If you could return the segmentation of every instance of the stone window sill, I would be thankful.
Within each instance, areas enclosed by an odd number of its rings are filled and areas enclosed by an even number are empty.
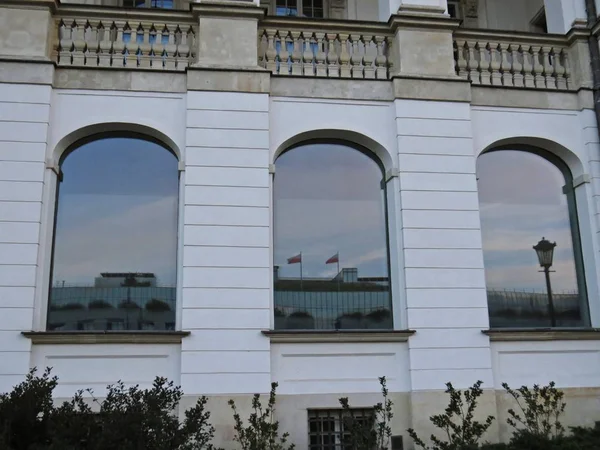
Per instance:
[[[43,331],[39,332],[33,331],[28,332],[22,332],[22,335],[30,339],[33,344],[43,345],[50,344],[54,345],[63,344],[71,344],[75,345],[88,344],[180,344],[183,338],[191,333],[186,331]]]
[[[576,340],[600,340],[600,329],[596,328],[567,328],[563,329],[555,328],[535,328],[531,329],[496,329],[482,330],[483,333],[490,337],[490,341],[495,342],[537,341],[553,341]]]
[[[271,343],[371,343],[394,342],[407,342],[410,336],[414,334],[415,330],[265,330],[261,333],[270,338]]]

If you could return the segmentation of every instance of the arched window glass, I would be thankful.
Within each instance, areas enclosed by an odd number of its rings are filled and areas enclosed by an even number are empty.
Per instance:
[[[365,153],[347,145],[332,143],[310,143],[290,149],[277,159],[274,189],[275,264],[274,283],[276,329],[377,329],[392,328],[392,324],[386,210],[386,195],[382,169],[376,161]]]
[[[175,317],[178,190],[178,170],[176,157],[159,144],[143,139],[115,137],[95,140],[79,146],[65,157],[61,164],[61,181],[58,188],[51,285],[48,313],[48,330],[156,330],[175,329]]]
[[[587,306],[585,282],[583,272],[575,199],[570,172],[564,163],[542,153],[512,150],[499,150],[480,155],[477,166],[481,220],[488,301],[491,326],[496,328],[517,327],[577,327],[587,324]],[[541,261],[534,247],[544,238],[552,251],[551,260]]]

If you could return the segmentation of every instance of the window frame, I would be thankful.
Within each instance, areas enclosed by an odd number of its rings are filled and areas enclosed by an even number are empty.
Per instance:
[[[162,7],[152,6],[152,0],[144,0],[145,4],[143,7],[139,6],[135,6],[135,0],[120,0],[120,6],[125,8],[138,9],[143,9],[164,10],[171,11],[179,9],[183,9],[183,0],[173,0],[173,8],[166,8]],[[129,5],[130,1],[134,5]]]
[[[346,418],[351,417],[357,421],[366,420],[371,414],[371,419],[375,421],[375,410],[371,407],[362,408],[352,408],[348,411],[340,408],[311,408],[307,409],[308,450],[321,450],[332,447],[337,450],[344,450],[343,436],[347,434],[344,423]],[[327,420],[333,422],[333,430],[326,433],[321,430],[321,432],[311,432],[311,423],[314,421],[320,424]],[[332,437],[335,443],[322,443],[324,436]],[[311,444],[311,437],[317,437],[321,442],[315,446]]]
[[[277,7],[277,0],[269,0],[268,5],[268,14],[272,16],[279,17],[296,17],[302,19],[327,20],[330,16],[329,11],[329,0],[323,0],[323,17],[305,17],[303,14],[304,5],[303,4],[303,0],[297,0],[298,16],[276,15]]]
[[[49,204],[46,212],[51,215],[49,222],[51,238],[46,248],[46,261],[48,269],[43,271],[44,279],[42,295],[42,306],[39,310],[41,314],[36,319],[34,326],[44,332],[50,332],[49,327],[50,299],[53,280],[57,221],[58,217],[60,187],[63,179],[62,164],[70,154],[90,143],[106,139],[120,138],[141,140],[160,146],[163,150],[168,152],[176,159],[178,167],[180,167],[180,157],[176,151],[160,139],[141,132],[131,131],[114,131],[110,132],[103,132],[91,133],[67,146],[57,159],[56,164],[52,169],[56,176],[53,179],[51,198],[51,204]],[[175,306],[175,319],[173,332],[181,329],[181,292],[182,286],[181,281],[182,269],[181,260],[183,251],[182,240],[183,212],[184,214],[182,188],[183,180],[181,170],[177,170],[177,176],[178,180],[176,226],[176,252],[175,261],[176,265]],[[103,333],[117,332],[140,333],[148,332],[141,328],[137,330],[104,330]],[[48,184],[46,178],[44,184]]]
[[[383,161],[377,154],[361,144],[341,138],[310,138],[296,142],[277,154],[272,164],[273,168],[271,179],[271,198],[272,210],[271,214],[272,238],[271,254],[273,259],[276,244],[275,239],[275,181],[277,161],[280,157],[293,150],[310,145],[342,145],[359,152],[375,162],[381,171],[381,178],[380,185],[383,192],[382,204],[383,208],[385,228],[386,251],[389,291],[389,300],[392,325],[391,329],[374,329],[370,331],[400,330],[406,327],[406,298],[400,294],[405,290],[398,270],[392,270],[396,265],[399,269],[404,267],[402,248],[397,248],[395,252],[391,251],[392,243],[399,244],[397,238],[392,242],[391,225],[390,218],[392,213],[397,215],[399,211],[396,207],[400,189],[398,177],[387,170]],[[272,260],[271,272],[271,302],[273,309],[271,313],[272,328],[274,329],[275,313],[276,306],[275,301],[275,285],[273,276],[275,264]],[[395,265],[392,258],[397,253],[399,259]],[[328,329],[314,329],[318,332],[328,331]],[[394,224],[400,219],[395,218]],[[394,184],[390,189],[389,183]]]
[[[503,145],[492,148],[481,153],[477,158],[488,153],[507,151],[517,151],[537,155],[556,167],[560,171],[563,176],[565,183],[562,187],[562,192],[566,196],[573,251],[573,257],[578,289],[581,302],[581,315],[583,324],[579,328],[587,328],[592,326],[592,321],[586,272],[586,263],[583,252],[582,240],[580,222],[580,212],[577,205],[576,188],[571,170],[567,163],[561,158],[553,153],[537,146],[520,144],[522,145]],[[557,326],[553,329],[557,329],[566,328]],[[534,329],[538,327],[527,327],[527,329]],[[491,328],[501,330],[506,328]]]

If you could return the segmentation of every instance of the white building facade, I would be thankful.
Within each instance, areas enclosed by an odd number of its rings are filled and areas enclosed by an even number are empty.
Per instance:
[[[313,410],[338,410],[338,397],[348,396],[353,407],[369,407],[380,400],[378,377],[386,376],[396,413],[392,429],[410,449],[406,428],[429,434],[428,416],[445,408],[445,382],[463,389],[482,379],[485,392],[480,412],[498,417],[489,439],[508,438],[501,382],[516,386],[553,381],[567,393],[567,424],[589,424],[600,419],[600,215],[600,150],[588,40],[600,30],[587,25],[585,0],[355,0],[250,2],[241,0],[120,2],[116,0],[0,0],[0,392],[8,391],[33,367],[52,367],[60,382],[56,394],[63,399],[84,388],[102,389],[118,380],[148,386],[158,374],[181,384],[187,405],[207,394],[219,444],[233,449],[233,421],[226,401],[232,397],[247,407],[253,393],[268,393],[272,381],[278,382],[278,420],[298,448],[309,448]],[[534,247],[543,237],[556,244],[548,289]]]

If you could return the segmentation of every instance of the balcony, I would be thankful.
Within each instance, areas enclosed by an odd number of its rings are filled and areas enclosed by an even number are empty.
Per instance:
[[[118,9],[93,9],[71,6],[60,8],[55,17],[55,23],[57,39],[52,56],[58,66],[87,67],[106,67],[136,69],[173,70],[184,70],[196,61],[197,31],[197,24],[191,14],[173,11],[149,10],[136,10],[134,15],[130,11]]]
[[[299,78],[369,80],[385,82],[410,78],[451,82],[463,79],[478,87],[495,87],[568,92],[591,86],[587,42],[590,31],[577,22],[568,34],[556,34],[465,28],[465,25],[482,26],[493,9],[494,1],[486,3],[487,12],[478,10],[476,15],[464,6],[474,1],[460,0],[461,9],[450,10],[463,20],[452,19],[440,9],[423,12],[403,11],[385,21],[343,20],[338,19],[274,16],[271,2],[265,8],[250,0],[219,0],[189,4],[187,9],[128,8],[60,3],[56,0],[5,0],[11,8],[23,15],[29,6],[46,7],[50,25],[47,33],[38,30],[40,19],[25,30],[15,19],[14,37],[2,41],[17,45],[17,49],[1,53],[12,58],[25,48],[23,55],[31,55],[33,37],[22,39],[28,33],[40,41],[52,36],[48,45],[35,41],[35,57],[52,61],[59,69],[83,68],[185,73],[189,69],[248,71],[279,78]],[[336,12],[345,18],[351,14],[347,8],[340,12],[339,3],[331,1],[326,16]],[[539,0],[524,1],[531,14]],[[414,89],[402,81],[405,90]]]

